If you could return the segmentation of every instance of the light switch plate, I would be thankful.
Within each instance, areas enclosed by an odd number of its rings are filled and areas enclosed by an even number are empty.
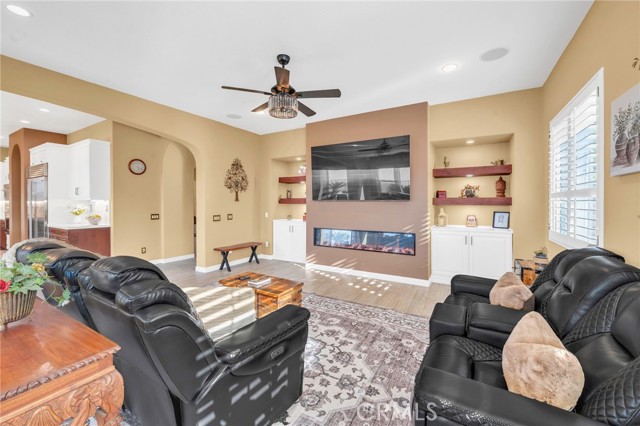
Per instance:
[[[159,214],[151,214],[150,217],[151,215],[151,220],[159,220],[160,216]]]
[[[216,222],[221,221],[221,215],[213,215],[213,221]]]
[[[233,220],[233,215],[231,214],[227,214],[227,220]]]

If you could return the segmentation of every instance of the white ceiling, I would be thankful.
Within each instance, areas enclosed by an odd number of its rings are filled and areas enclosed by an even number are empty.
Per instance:
[[[426,101],[436,104],[541,86],[590,8],[593,1],[549,1],[309,2],[224,2],[34,1],[17,0],[10,3],[21,5],[34,14],[29,18],[18,17],[2,7],[1,51],[5,55],[261,134],[303,127],[309,122]],[[337,88],[342,90],[342,99],[309,99],[304,102],[319,113],[310,119],[301,115],[291,120],[279,120],[249,111],[267,100],[265,95],[220,90],[222,84],[268,91],[275,81],[273,68],[277,53],[291,54],[291,83],[298,91]],[[509,48],[509,54],[500,60],[485,63],[479,57],[487,51],[499,47]],[[459,69],[450,73],[441,72],[441,66],[451,62],[459,63]],[[236,114],[243,118],[234,120],[226,116]]]
[[[28,128],[66,134],[105,120],[99,117],[49,103],[6,92],[0,90],[0,142],[0,146],[7,147],[9,143],[9,135],[22,128]],[[20,120],[30,121],[25,124]],[[40,111],[45,108],[48,112]]]

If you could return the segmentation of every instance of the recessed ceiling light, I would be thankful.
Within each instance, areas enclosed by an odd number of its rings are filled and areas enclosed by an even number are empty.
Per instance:
[[[467,140],[466,143],[467,144],[472,144],[476,141],[469,139],[471,140]]]
[[[26,124],[30,124],[30,121],[24,120],[20,120],[20,122]]]
[[[480,59],[484,61],[494,61],[500,59],[505,56],[509,53],[509,49],[501,47],[502,48],[498,48],[492,49],[484,53],[480,56]]]
[[[42,112],[48,113],[49,111],[50,113],[50,110],[45,108],[40,108],[39,110]]]
[[[242,117],[241,115],[235,114],[227,114],[227,117],[231,119],[238,120],[236,119],[241,119]]]
[[[296,157],[296,161],[302,161],[302,158],[300,157]]]
[[[457,69],[458,67],[458,65],[454,63],[450,63],[445,65],[440,69],[444,72],[451,72]]]
[[[26,17],[31,17],[32,15],[29,11],[19,6],[10,4],[6,6],[7,9],[13,13],[19,16]]]

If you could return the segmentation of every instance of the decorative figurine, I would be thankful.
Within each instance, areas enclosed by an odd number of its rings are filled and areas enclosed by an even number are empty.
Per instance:
[[[440,211],[437,217],[437,226],[442,227],[447,226],[448,224],[448,216],[445,212],[443,208],[440,208]]]
[[[495,166],[500,165],[504,165],[504,159],[499,159],[493,162],[490,163]]]
[[[505,197],[506,185],[506,181],[503,180],[500,176],[497,182],[496,180],[496,197]]]
[[[444,167],[447,168],[450,166],[450,162],[447,157],[446,155],[444,158]]]

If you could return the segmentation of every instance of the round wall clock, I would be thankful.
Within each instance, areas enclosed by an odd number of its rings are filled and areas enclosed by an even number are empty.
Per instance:
[[[142,175],[146,170],[146,165],[143,160],[138,159],[134,159],[129,162],[128,167],[131,173],[135,174],[136,175]]]

